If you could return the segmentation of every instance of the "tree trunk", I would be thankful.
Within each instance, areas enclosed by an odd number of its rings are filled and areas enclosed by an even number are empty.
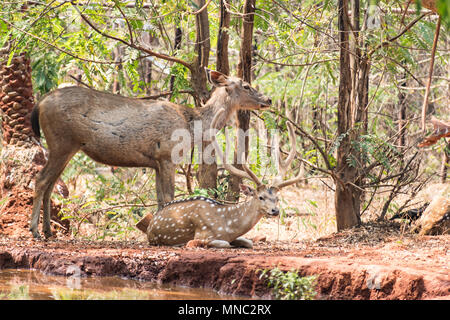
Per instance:
[[[181,46],[182,35],[182,31],[181,27],[177,26],[175,30],[174,49],[174,51],[179,50]],[[170,79],[170,87],[169,89],[172,93],[174,90],[174,85],[175,77],[173,74]]]
[[[210,35],[208,15],[208,11],[207,8],[196,15],[196,35],[195,52],[198,54],[192,69],[191,82],[193,89],[199,97],[196,101],[196,107],[201,106],[201,103],[205,103],[209,99],[210,95],[206,85],[207,83],[205,69],[208,65],[210,50]],[[202,8],[205,4],[205,0],[194,0],[198,8]]]
[[[30,115],[34,105],[34,101],[32,89],[30,59],[24,54],[20,54],[13,57],[10,65],[7,65],[9,54],[9,48],[2,48],[0,52],[0,106],[2,113],[2,142],[0,176],[0,196],[2,204],[0,218],[0,229],[2,233],[11,236],[29,236],[29,216],[31,212],[33,199],[34,177],[46,162],[43,148],[36,143],[36,138],[32,130],[30,120]],[[68,229],[68,221],[63,222],[56,216],[60,209],[52,204],[52,219],[57,220],[59,225],[63,225]]]
[[[116,94],[120,94],[120,83],[119,79],[120,75],[123,71],[122,72],[123,67],[122,62],[122,58],[124,49],[122,46],[118,45],[118,46],[114,47],[112,55],[113,55],[113,61],[115,62],[116,70],[114,73],[114,77],[112,89],[112,93]]]
[[[338,231],[358,225],[360,222],[360,213],[361,191],[358,187],[359,179],[359,171],[356,166],[351,164],[351,159],[360,159],[358,152],[352,147],[352,143],[358,139],[359,131],[362,126],[356,126],[359,122],[364,121],[365,108],[367,92],[367,81],[369,66],[367,59],[359,59],[360,55],[356,49],[358,46],[357,39],[353,39],[353,45],[349,44],[350,37],[349,36],[350,30],[348,12],[348,0],[338,0],[338,21],[340,56],[340,76],[338,106],[338,134],[340,142],[337,151],[337,161],[335,182],[336,186],[335,197],[335,204],[337,228]],[[350,52],[353,48],[352,54],[356,56],[353,62],[350,58]],[[352,77],[351,65],[358,70],[353,70],[353,77]],[[353,5],[353,9],[357,6]]]
[[[227,30],[230,25],[230,14],[227,10],[229,4],[229,0],[220,0],[220,18],[218,36],[217,48],[216,67],[218,71],[224,74],[228,75],[230,74],[228,54],[228,49],[229,35]]]
[[[237,68],[237,76],[250,83],[252,79],[252,58],[253,48],[252,44],[253,38],[254,14],[255,10],[255,0],[245,0],[244,5],[244,13],[241,35],[240,59]],[[227,199],[231,201],[238,200],[240,190],[239,185],[243,179],[231,175],[229,185]],[[246,133],[249,128],[250,122],[250,111],[239,111],[237,115],[239,129]],[[249,138],[246,134],[242,137],[238,135],[238,139],[244,138],[245,154],[247,157],[249,144]],[[242,141],[237,141],[235,145],[242,145]],[[236,164],[235,167],[242,169],[242,165]],[[238,155],[235,153],[235,164]]]
[[[244,4],[243,21],[241,35],[241,42],[240,57],[237,68],[237,76],[250,83],[251,83],[252,67],[252,48],[254,20],[255,4],[256,0],[245,0]]]
[[[220,18],[218,36],[217,47],[216,66],[216,70],[224,74],[229,75],[230,71],[229,69],[228,50],[228,44],[229,36],[226,30],[230,24],[230,14],[226,9],[228,5],[228,0],[220,0]],[[218,164],[214,163],[209,165],[204,164],[199,167],[199,184],[201,188],[213,189],[216,188],[217,178],[217,165]]]
[[[207,8],[200,13],[196,15],[196,23],[197,35],[195,49],[197,53],[197,58],[192,77],[192,84],[196,92],[199,93],[201,99],[204,104],[210,96],[206,86],[206,73],[204,69],[208,67],[210,48],[210,35],[208,15]],[[198,171],[198,177],[199,187],[205,189],[216,189],[217,173],[217,168],[216,164],[208,164],[200,163]],[[205,5],[205,0],[196,0],[195,2],[200,9]],[[202,147],[204,151],[209,142],[204,142]],[[209,128],[203,128],[204,131]]]
[[[144,54],[140,53],[142,58],[139,61],[139,73],[141,81],[145,84],[145,92],[148,96],[152,94],[152,61],[148,58],[143,58]],[[152,48],[152,41],[154,38],[149,31],[142,31],[141,36],[141,41],[144,46],[148,48]]]

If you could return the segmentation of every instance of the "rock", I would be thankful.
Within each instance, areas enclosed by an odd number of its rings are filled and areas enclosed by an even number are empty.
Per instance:
[[[266,242],[266,236],[262,235],[259,235],[255,237],[251,240],[255,243],[260,242]]]

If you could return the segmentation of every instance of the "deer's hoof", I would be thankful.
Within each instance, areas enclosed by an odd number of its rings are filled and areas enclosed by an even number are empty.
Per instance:
[[[224,240],[213,240],[208,243],[208,247],[219,248],[231,248],[231,247],[230,243]]]
[[[46,240],[48,240],[54,238],[53,234],[52,232],[47,230],[43,230],[44,236]]]
[[[253,247],[253,242],[250,240],[242,237],[238,237],[238,238],[231,242],[231,244],[232,246],[241,247],[252,249]]]
[[[39,233],[39,232],[31,230],[33,239],[38,240],[42,240],[42,238]]]
[[[195,240],[191,240],[186,244],[186,248],[193,248],[206,247],[206,242],[205,244],[204,240],[194,239]]]

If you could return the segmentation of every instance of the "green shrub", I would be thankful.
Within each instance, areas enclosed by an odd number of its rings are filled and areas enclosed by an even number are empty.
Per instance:
[[[293,269],[290,271],[284,272],[277,267],[270,270],[265,269],[261,272],[260,279],[267,279],[268,286],[273,288],[273,294],[276,300],[313,300],[317,294],[315,288],[317,275],[302,277],[299,276],[298,272]]]

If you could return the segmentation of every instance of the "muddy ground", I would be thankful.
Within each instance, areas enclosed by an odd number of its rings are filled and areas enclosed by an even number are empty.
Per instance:
[[[317,275],[317,290],[319,299],[450,299],[450,236],[434,236],[420,237],[402,233],[398,224],[386,223],[381,224],[369,223],[356,229],[334,234],[312,241],[256,241],[254,249],[216,249],[194,248],[152,247],[143,241],[109,242],[68,240],[63,238],[47,241],[34,241],[28,235],[13,239],[4,235],[0,237],[0,268],[34,268],[49,274],[66,275],[67,268],[72,265],[78,266],[83,276],[119,276],[182,286],[211,288],[227,294],[265,298],[272,298],[271,290],[259,276],[260,270],[278,267],[283,270],[297,269],[300,275]]]

